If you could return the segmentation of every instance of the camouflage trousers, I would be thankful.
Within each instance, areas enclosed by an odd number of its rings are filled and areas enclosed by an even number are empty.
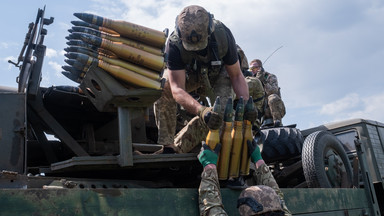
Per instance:
[[[269,95],[266,101],[267,105],[264,116],[265,119],[272,118],[275,122],[275,120],[279,120],[281,121],[284,116],[285,116],[286,112],[285,106],[281,98],[276,94],[272,94],[270,95]]]
[[[198,117],[194,117],[186,126],[175,135],[177,122],[177,103],[173,98],[168,79],[167,70],[162,77],[167,79],[161,96],[154,104],[154,109],[155,119],[158,130],[158,144],[164,145],[175,144],[178,149],[178,153],[185,153],[189,152],[197,146],[200,145],[202,140],[205,140],[208,130],[207,126]],[[224,67],[220,71],[218,78],[212,86],[214,95],[220,97],[222,112],[223,113],[228,97],[234,97],[234,92],[232,88],[230,79]],[[202,87],[198,79],[190,75],[186,81],[186,91],[191,92]]]

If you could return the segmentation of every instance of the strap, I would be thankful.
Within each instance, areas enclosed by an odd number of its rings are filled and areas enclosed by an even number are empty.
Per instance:
[[[241,205],[246,204],[256,213],[262,211],[263,211],[263,205],[256,201],[254,198],[250,197],[242,197],[237,200],[237,207],[238,209]]]
[[[212,53],[212,57],[211,66],[217,66],[221,65],[221,62],[219,56],[218,45],[214,34],[211,34],[209,42],[209,46],[211,49]]]
[[[262,96],[258,98],[254,99],[253,100],[254,104],[255,103],[262,100],[263,98],[264,100],[265,95]]]

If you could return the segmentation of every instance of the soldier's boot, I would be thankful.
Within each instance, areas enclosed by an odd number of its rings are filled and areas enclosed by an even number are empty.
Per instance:
[[[282,120],[274,120],[274,127],[282,127],[283,125],[281,121]]]
[[[274,126],[274,122],[272,118],[266,118],[268,119],[264,119],[262,125],[261,124],[261,129],[269,128]]]

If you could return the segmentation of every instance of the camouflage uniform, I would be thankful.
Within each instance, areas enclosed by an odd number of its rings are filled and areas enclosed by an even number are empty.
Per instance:
[[[276,194],[277,193],[281,200],[284,212],[285,212],[285,216],[290,216],[292,215],[286,206],[284,200],[284,195],[281,191],[272,174],[268,166],[265,163],[263,164],[257,168],[253,175],[254,180],[256,180],[256,185],[265,185],[270,187],[275,190]]]
[[[189,93],[194,92],[198,94],[201,98],[209,97],[212,104],[217,96],[220,96],[222,112],[223,114],[228,97],[234,98],[235,94],[232,88],[231,81],[225,67],[226,64],[231,65],[237,62],[238,58],[238,45],[236,48],[235,40],[227,27],[220,21],[213,19],[214,30],[210,37],[210,42],[208,43],[207,54],[203,56],[196,53],[185,50],[182,46],[181,40],[176,31],[171,34],[167,44],[168,52],[168,58],[167,67],[171,70],[185,70],[186,74],[185,87],[185,91]],[[205,138],[209,130],[204,123],[195,116],[175,137],[177,122],[176,113],[177,115],[177,104],[173,98],[168,79],[168,75],[166,72],[162,77],[167,79],[162,95],[154,104],[155,118],[158,130],[158,144],[165,145],[174,144],[177,148],[178,153],[185,153],[190,151],[200,144]],[[170,60],[172,56],[179,56],[181,59]],[[177,47],[178,52],[175,51],[174,47]],[[179,68],[181,63],[183,68]],[[247,65],[246,59],[244,60]]]
[[[277,77],[273,74],[267,72],[263,72],[259,71],[260,72],[257,72],[256,76],[263,84],[265,92],[265,104],[266,108],[264,110],[264,119],[272,118],[274,121],[278,120],[281,122],[282,119],[286,113],[285,106],[281,98],[280,89],[278,85]]]
[[[219,184],[217,173],[216,169],[206,167],[201,175],[202,179],[199,189],[199,205],[200,215],[226,215],[222,202]],[[256,185],[265,185],[271,187],[279,196],[281,200],[283,206],[282,206],[286,216],[290,216],[292,215],[286,206],[284,200],[284,196],[274,178],[269,168],[266,164],[262,164],[262,165],[258,167],[254,173],[253,177],[256,182]]]
[[[251,76],[247,76],[246,78],[246,82],[248,85],[249,91],[249,95],[253,97],[252,98],[254,102],[255,108],[256,108],[258,113],[258,117],[261,118],[262,116],[263,111],[264,107],[264,89],[262,84],[260,80],[255,77]],[[259,119],[257,119],[254,123],[254,125],[259,129],[261,124]]]
[[[217,168],[210,168],[206,167],[201,175],[202,179],[199,189],[199,205],[200,215],[207,216],[222,216],[227,215],[224,209],[222,202],[220,188],[218,179]]]
[[[154,107],[156,123],[159,130],[159,135],[158,144],[164,145],[175,144],[179,153],[185,153],[189,152],[201,143],[206,137],[208,132],[208,128],[198,116],[194,117],[185,127],[174,136],[176,129],[176,122],[177,104],[172,95],[171,90],[167,81],[163,90],[162,96],[154,103]],[[225,104],[229,96],[230,97],[234,97],[234,92],[232,88],[230,79],[224,67],[222,67],[216,81],[211,84],[213,88],[213,92],[215,96],[220,96],[222,112],[223,113],[225,108]],[[191,74],[187,77],[186,84],[186,91],[191,92],[202,88],[201,84],[197,75],[193,76],[195,74]],[[167,73],[164,73],[163,77],[166,78],[168,77]]]

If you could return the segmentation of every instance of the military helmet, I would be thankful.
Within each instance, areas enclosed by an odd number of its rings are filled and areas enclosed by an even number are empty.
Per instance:
[[[208,39],[209,35],[213,32],[214,28],[212,19],[212,15],[203,8],[203,7],[195,5],[191,5],[184,8],[181,12],[176,19],[176,31],[179,37],[182,41],[183,46],[186,50],[190,51],[194,51],[201,50],[207,47],[208,43]]]
[[[279,197],[274,190],[270,187],[263,185],[253,186],[249,187],[242,191],[239,197],[237,202],[237,206],[239,210],[240,215],[244,216],[245,215],[259,215],[263,213],[281,211],[283,211],[281,202]]]

